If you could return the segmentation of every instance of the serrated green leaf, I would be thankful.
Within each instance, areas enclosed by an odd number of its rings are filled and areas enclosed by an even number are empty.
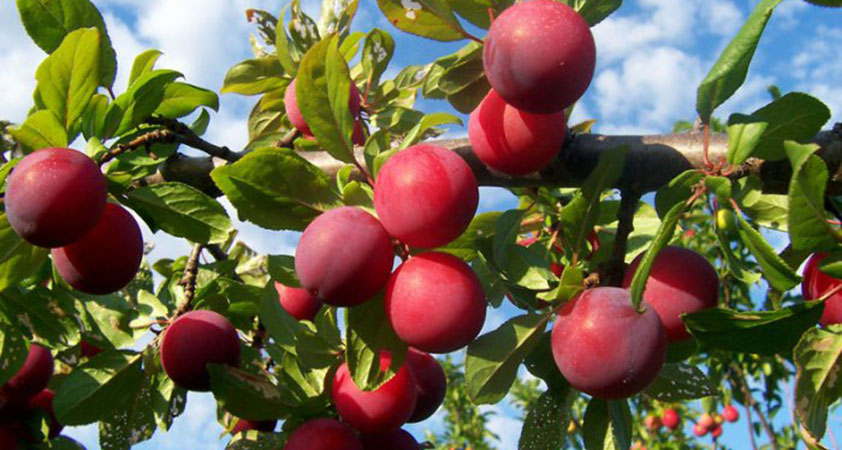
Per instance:
[[[345,360],[354,383],[362,390],[367,391],[374,390],[392,378],[402,365],[407,351],[407,345],[397,337],[386,315],[383,295],[379,294],[372,299],[352,308],[346,308],[345,322],[346,326],[346,345]],[[386,370],[381,372],[380,361],[381,350],[389,351],[391,355],[391,366]]]
[[[786,159],[787,154],[783,146],[784,140],[789,140],[801,142],[810,142],[831,117],[831,112],[823,102],[809,95],[801,93],[789,93],[752,113],[751,118],[767,125],[751,155],[769,161]]]
[[[527,314],[510,319],[497,329],[481,336],[468,345],[465,369],[468,392],[475,404],[494,404],[501,400],[508,392],[517,375],[521,363],[538,343],[545,332],[548,316],[542,314]]]
[[[70,426],[83,425],[101,420],[109,416],[120,404],[113,400],[128,392],[135,392],[143,381],[143,373],[141,369],[141,354],[129,351],[106,350],[76,368],[64,381],[59,388],[53,401],[55,414],[60,423]]]
[[[793,168],[793,175],[790,182],[788,198],[789,202],[788,227],[792,246],[797,250],[811,251],[832,245],[834,241],[842,241],[842,234],[827,222],[827,213],[824,207],[824,200],[827,181],[829,176],[827,167],[823,160],[813,154],[818,150],[818,146],[814,144],[801,144],[791,141],[785,141],[784,146]]]
[[[767,128],[769,123],[753,117],[741,114],[733,114],[729,117],[728,126],[728,134],[729,140],[728,145],[727,160],[729,164],[735,165],[739,165],[746,161],[752,154],[760,141],[761,137]]]
[[[409,33],[439,41],[452,41],[466,38],[466,33],[445,0],[418,0],[414,2],[406,2],[399,0],[377,0],[378,6],[383,13],[394,26]]]
[[[489,212],[479,214],[474,217],[466,230],[460,237],[443,247],[440,247],[435,251],[439,251],[452,254],[466,261],[476,258],[477,254],[477,242],[495,236],[495,226],[500,219],[502,213],[498,212]]]
[[[19,285],[20,281],[28,277],[46,262],[49,250],[34,246],[23,240],[11,227],[5,213],[0,213],[0,291]]]
[[[76,29],[92,27],[98,29],[101,39],[99,46],[100,59],[99,78],[100,84],[105,87],[112,86],[116,73],[117,64],[116,55],[107,32],[103,18],[95,6],[88,0],[54,0],[50,1],[36,0],[17,0],[17,5],[24,28],[36,44],[47,53],[52,53],[58,49],[65,37]]]
[[[155,414],[152,408],[153,390],[149,378],[144,377],[141,383],[136,386],[134,390],[121,392],[119,398],[114,402],[121,405],[102,419],[99,426],[99,442],[102,450],[129,450],[133,445],[150,439],[156,430]]]
[[[20,370],[27,358],[30,346],[20,330],[10,325],[4,321],[0,321],[0,355],[0,361],[3,361],[0,365],[0,385],[3,385]]]
[[[749,66],[760,38],[774,9],[783,0],[762,0],[755,8],[736,36],[722,53],[698,88],[696,109],[703,122],[710,121],[712,113],[716,108],[733,95],[745,80]]]
[[[138,54],[135,58],[130,73],[128,84],[130,86],[141,76],[152,71],[156,62],[163,53],[155,49],[151,49]]]
[[[294,263],[294,257],[287,255],[268,255],[267,264],[267,269],[272,279],[288,287],[300,287],[300,283],[295,272]]]
[[[693,192],[693,187],[697,184],[704,178],[703,174],[696,170],[689,170],[680,174],[671,180],[667,185],[663,186],[657,191],[655,199],[655,206],[659,217],[663,218],[676,204],[685,202],[690,198]]]
[[[807,302],[773,311],[738,311],[716,308],[681,316],[687,328],[701,342],[713,348],[742,353],[751,353],[767,355],[788,354],[796,344],[804,331],[815,326],[823,310],[822,302]]]
[[[277,292],[272,284],[269,284],[264,288],[263,295],[260,300],[260,310],[259,315],[260,319],[270,336],[278,346],[291,353],[295,354],[295,338],[302,329],[302,325],[285,310],[280,304]]]
[[[592,397],[586,408],[583,421],[583,441],[587,450],[625,450],[630,448],[632,432],[631,414],[626,400],[608,401]]]
[[[824,436],[827,426],[828,408],[842,396],[842,385],[839,381],[842,368],[842,327],[835,325],[824,329],[811,328],[805,332],[794,351],[794,360],[796,367],[796,374],[794,408],[799,420],[808,433],[818,441]]]
[[[223,206],[217,201],[191,186],[176,182],[167,182],[143,187],[129,192],[127,204],[142,216],[153,231],[161,229],[173,235],[186,238],[193,242],[201,244],[216,243],[223,243],[227,240],[232,229],[230,220]]]
[[[380,84],[380,78],[386,70],[393,56],[395,44],[394,40],[387,31],[376,28],[367,34],[364,42],[361,63],[365,76],[367,88],[370,92],[376,92]]]
[[[172,70],[154,70],[142,74],[132,83],[127,91],[116,98],[111,104],[106,115],[106,121],[114,121],[114,135],[121,135],[135,127],[150,117],[160,104],[163,98],[166,87],[177,79],[184,76],[180,73]],[[107,130],[111,128],[106,126]]]
[[[530,405],[522,428],[518,446],[519,450],[556,450],[561,448],[565,442],[565,436],[566,426],[570,419],[570,407],[576,395],[567,388],[561,391],[548,390],[541,394],[535,402]]]
[[[215,183],[237,209],[240,220],[252,222],[262,227],[277,230],[281,229],[302,230],[322,212],[341,205],[339,194],[335,190],[334,182],[328,175],[296,153],[288,149],[272,148],[254,150],[233,164],[218,167],[210,174]]]
[[[97,28],[86,28],[73,31],[66,35],[60,46],[40,64],[36,72],[36,95],[47,109],[53,113],[66,130],[71,130],[76,121],[82,115],[99,85],[100,67],[100,57],[99,48],[101,36]]]
[[[704,397],[715,395],[717,392],[710,380],[701,370],[694,366],[680,363],[666,363],[662,369],[655,381],[645,390],[646,394],[659,401],[666,402],[672,402],[698,399]]]

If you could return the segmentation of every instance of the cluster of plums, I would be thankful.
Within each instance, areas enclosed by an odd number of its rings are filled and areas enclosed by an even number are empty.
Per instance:
[[[54,361],[50,350],[40,345],[32,343],[26,359],[21,369],[0,388],[0,449],[7,450],[17,449],[19,443],[36,441],[25,423],[32,417],[38,414],[45,415],[49,420],[49,438],[56,437],[64,427],[56,420],[53,410],[52,404],[54,393],[47,388],[54,372]]]
[[[736,422],[739,418],[739,412],[733,405],[726,405],[721,414],[717,414],[703,413],[693,427],[693,432],[695,436],[700,437],[704,436],[709,433],[714,439],[718,439],[722,435],[723,431],[722,425],[725,421],[730,422]]]
[[[49,148],[36,151],[23,158],[14,168],[7,181],[4,202],[8,221],[17,234],[33,245],[50,248],[54,265],[61,277],[75,289],[89,294],[102,295],[120,290],[134,278],[142,260],[143,244],[141,230],[132,215],[117,204],[107,202],[106,181],[98,166],[83,153],[65,148]]]
[[[669,246],[661,250],[654,261],[644,292],[644,313],[638,313],[632,305],[628,288],[642,257],[638,258],[628,267],[622,288],[600,287],[584,291],[565,305],[558,315],[552,331],[552,346],[554,359],[561,372],[574,388],[593,396],[608,399],[625,398],[641,392],[657,377],[665,361],[668,342],[682,341],[690,337],[681,319],[681,314],[697,312],[718,305],[718,278],[715,270],[705,258],[690,250],[679,247]]]
[[[469,139],[475,154],[489,167],[510,175],[524,175],[541,169],[550,163],[562,148],[566,133],[565,109],[574,104],[588,88],[594,73],[596,54],[594,39],[586,21],[571,8],[563,3],[550,0],[536,0],[517,4],[507,9],[494,20],[485,39],[483,54],[484,70],[492,89],[469,117]]]

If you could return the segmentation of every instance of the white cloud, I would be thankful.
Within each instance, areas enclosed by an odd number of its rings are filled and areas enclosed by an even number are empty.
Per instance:
[[[842,121],[842,87],[839,83],[839,75],[842,71],[842,61],[839,57],[839,48],[842,48],[842,28],[831,28],[822,26],[815,31],[815,36],[811,38],[801,52],[796,55],[792,60],[793,69],[792,74],[797,81],[794,89],[816,96],[826,103],[833,113],[832,121]]]

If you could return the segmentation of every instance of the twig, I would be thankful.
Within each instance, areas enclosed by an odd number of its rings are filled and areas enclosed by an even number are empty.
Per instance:
[[[618,224],[612,252],[612,257],[603,279],[607,280],[606,286],[618,286],[622,284],[624,273],[624,265],[628,238],[634,229],[634,216],[641,196],[635,189],[626,189],[621,192],[621,200],[619,209],[617,214],[618,220]]]
[[[242,155],[232,151],[226,147],[221,147],[208,142],[201,138],[191,129],[186,125],[176,120],[157,116],[152,116],[145,121],[150,124],[160,125],[170,130],[174,135],[177,141],[192,148],[203,151],[209,155],[223,159],[229,162],[236,162]]]
[[[294,140],[300,136],[301,134],[297,129],[293,128],[285,134],[280,140],[275,143],[275,146],[279,148],[293,148],[293,144]]]
[[[179,307],[175,314],[175,318],[190,310],[191,304],[195,296],[196,278],[198,271],[198,262],[203,246],[200,244],[196,244],[193,249],[185,265],[183,276],[179,283],[184,287],[185,300]]]
[[[175,135],[169,129],[158,129],[143,134],[127,143],[118,145],[113,149],[105,153],[100,159],[98,164],[102,165],[112,160],[116,157],[124,153],[135,150],[141,147],[148,147],[156,143],[171,143],[177,140]]]
[[[750,406],[757,414],[762,426],[770,441],[770,444],[774,450],[778,450],[778,446],[774,432],[770,426],[763,413],[760,409],[757,402],[752,395],[750,390],[746,382],[745,376],[741,368],[737,363],[731,363],[731,369],[736,373],[740,387],[745,397],[747,411]]]

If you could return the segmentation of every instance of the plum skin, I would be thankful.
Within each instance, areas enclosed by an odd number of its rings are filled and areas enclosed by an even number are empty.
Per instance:
[[[340,207],[321,214],[305,229],[297,246],[295,256],[295,269],[302,286],[326,304],[337,306],[352,306],[360,304],[368,300],[383,288],[388,280],[394,260],[394,253],[389,235],[377,219],[359,207]]]
[[[94,295],[102,295],[116,292],[130,283],[134,278],[140,266],[143,255],[143,237],[139,226],[130,213],[119,205],[108,203],[97,225],[87,234],[75,242],[66,246],[52,249],[51,253],[56,270],[67,283],[77,290]]]
[[[295,78],[287,87],[284,97],[285,109],[288,118],[293,126],[306,137],[313,137],[312,131],[306,122],[299,108],[297,100],[296,82]],[[352,81],[350,85],[349,108],[351,113],[354,118],[359,118],[361,107],[360,91]],[[357,122],[354,132],[356,136],[358,125],[361,133],[362,129]]]
[[[822,297],[824,293],[839,285],[842,281],[831,276],[819,270],[819,266],[822,260],[827,257],[827,253],[815,253],[808,260],[803,273],[802,292],[805,299],[817,299]],[[842,323],[842,291],[838,291],[826,299],[823,312],[819,322],[823,326],[827,326],[835,324]]]
[[[512,175],[525,175],[539,170],[551,163],[562,148],[566,134],[565,111],[546,114],[535,114],[520,110],[508,104],[492,89],[470,116],[469,125],[469,140],[476,155],[486,165],[501,172]]]
[[[349,371],[347,364],[343,362],[334,376],[331,393],[333,403],[341,418],[353,428],[364,434],[386,434],[398,430],[410,417],[414,411],[417,398],[414,375],[405,363],[389,381],[372,391],[363,391],[356,386]],[[391,363],[391,354],[387,351],[380,351],[380,371],[386,371]]]
[[[337,449],[350,450],[364,450],[360,440],[349,426],[334,419],[324,418],[318,418],[306,422],[299,426],[289,437],[283,449],[288,450],[333,450]]]
[[[400,429],[392,433],[381,435],[362,436],[361,439],[365,450],[417,450],[421,448],[416,439],[410,433],[402,429]]]
[[[417,400],[413,413],[408,422],[415,423],[425,420],[434,414],[443,402],[447,389],[447,381],[445,373],[438,361],[431,355],[413,348],[409,348],[406,358],[407,363],[414,376],[416,382]]]
[[[670,342],[682,341],[691,338],[681,318],[681,314],[697,312],[717,306],[719,295],[719,280],[715,269],[703,256],[689,249],[673,246],[666,246],[657,255],[650,271],[643,296],[646,301],[656,312],[660,318]],[[626,288],[630,286],[638,266],[643,257],[642,253],[627,268],[622,286]]]
[[[275,281],[274,285],[279,297],[279,302],[284,310],[297,320],[307,320],[312,321],[322,306],[322,302],[308,291],[302,288],[289,287]]]
[[[571,8],[561,3],[548,0],[535,0],[518,4],[508,8],[494,20],[485,39],[483,54],[483,65],[489,82],[506,102],[520,109],[534,113],[549,113],[561,111],[578,100],[588,88],[594,73],[596,58],[596,47],[588,23]]]
[[[254,430],[265,432],[272,432],[275,428],[278,420],[258,421],[254,421],[238,418],[236,423],[229,433],[233,436],[245,431]]]
[[[177,385],[192,391],[210,391],[210,376],[206,367],[208,363],[226,364],[233,367],[238,367],[240,359],[240,343],[236,330],[227,318],[213,311],[195,310],[184,314],[171,323],[164,333],[161,343],[160,352],[161,362],[165,372]]]
[[[48,148],[33,152],[22,159],[8,177],[4,202],[8,220],[13,229],[25,240],[37,246],[53,248],[69,244],[77,240],[94,228],[105,208],[107,193],[105,179],[97,165],[83,153],[68,148]]]
[[[396,154],[384,164],[377,176],[374,191],[374,204],[379,218],[390,235],[413,247],[420,248],[433,248],[447,244],[461,235],[469,225],[477,209],[479,197],[478,185],[470,166],[457,154],[442,147],[426,144],[418,144],[410,147]]]
[[[677,412],[673,409],[665,409],[662,415],[662,424],[671,430],[675,430],[679,424],[680,418]]]
[[[49,438],[51,439],[57,436],[61,433],[63,426],[58,421],[55,416],[53,408],[53,400],[55,396],[54,392],[48,389],[44,389],[43,391],[31,399],[28,406],[28,410],[40,410],[47,414],[50,420],[49,429]]]
[[[437,252],[428,252],[412,256],[397,269],[390,279],[386,289],[385,304],[387,316],[396,334],[409,345],[423,351],[433,353],[448,353],[468,345],[480,332],[485,320],[487,303],[481,284],[470,267],[460,259],[449,254]]]
[[[13,418],[21,411],[25,409],[28,402],[34,397],[46,389],[52,377],[54,370],[54,359],[49,349],[38,344],[32,343],[24,363],[20,369],[0,388],[0,422]]]
[[[627,398],[642,391],[657,377],[665,361],[667,342],[663,327],[655,311],[644,302],[645,311],[639,314],[631,304],[629,292],[625,289],[610,287],[601,287],[585,291],[566,304],[559,313],[552,331],[552,349],[555,362],[562,374],[574,388],[598,398],[609,399]]]

